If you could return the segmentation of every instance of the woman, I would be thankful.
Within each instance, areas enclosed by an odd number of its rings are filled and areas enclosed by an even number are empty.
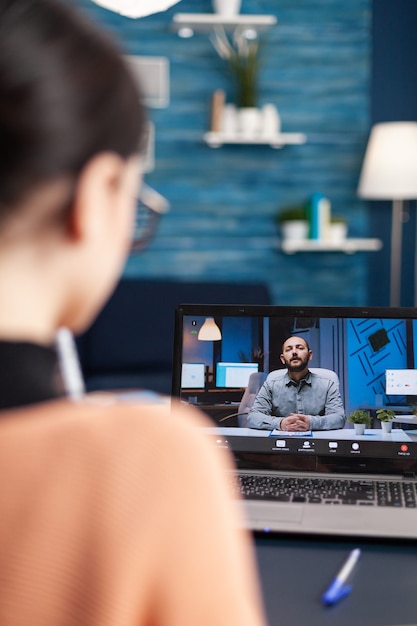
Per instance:
[[[90,625],[217,626],[259,626],[264,623],[248,536],[237,528],[241,521],[220,478],[231,462],[223,452],[214,451],[194,426],[204,424],[204,417],[178,406],[166,417],[164,405],[96,404],[93,399],[73,402],[64,398],[53,342],[58,327],[67,326],[74,332],[85,330],[115,285],[128,251],[140,174],[139,148],[144,131],[144,116],[135,87],[116,49],[106,36],[75,12],[53,0],[2,0],[0,13],[0,303],[0,471],[4,481],[0,494],[0,623],[4,626]]]

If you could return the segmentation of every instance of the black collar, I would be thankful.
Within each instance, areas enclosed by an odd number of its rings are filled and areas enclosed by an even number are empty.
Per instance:
[[[29,342],[10,341],[0,340],[0,409],[4,409],[22,406],[46,401],[64,396],[64,389],[62,379],[60,374],[57,355],[55,349],[51,346],[46,346]]]

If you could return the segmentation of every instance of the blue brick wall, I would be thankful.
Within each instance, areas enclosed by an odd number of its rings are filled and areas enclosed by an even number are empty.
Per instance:
[[[295,304],[358,305],[369,304],[367,290],[369,253],[303,253],[287,256],[277,250],[277,233],[273,217],[279,207],[304,200],[313,192],[320,191],[331,199],[334,212],[348,217],[350,236],[364,237],[373,236],[368,227],[368,206],[356,197],[356,188],[370,124],[369,107],[371,24],[370,0],[350,0],[348,4],[335,0],[242,0],[242,13],[275,14],[279,23],[265,32],[263,38],[259,104],[274,102],[280,111],[283,132],[306,132],[308,144],[275,150],[265,146],[227,146],[217,149],[208,148],[201,138],[208,128],[211,94],[217,88],[223,88],[231,99],[231,85],[224,67],[205,33],[186,40],[179,38],[170,28],[174,12],[211,12],[211,0],[183,0],[169,11],[138,20],[131,20],[104,10],[86,0],[77,0],[83,9],[114,32],[129,54],[166,56],[170,59],[171,79],[171,102],[167,109],[149,111],[156,125],[156,169],[145,179],[171,201],[171,212],[163,218],[157,237],[147,251],[129,259],[124,272],[127,276],[230,281],[258,280],[268,282],[275,304]]]

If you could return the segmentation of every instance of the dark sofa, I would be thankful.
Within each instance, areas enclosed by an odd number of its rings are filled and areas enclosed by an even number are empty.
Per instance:
[[[257,283],[184,282],[163,280],[122,279],[108,302],[88,331],[76,339],[82,368],[88,390],[144,388],[167,394],[171,391],[173,337],[175,308],[180,304],[188,303],[203,304],[211,303],[228,304],[271,304],[270,292],[265,285]]]

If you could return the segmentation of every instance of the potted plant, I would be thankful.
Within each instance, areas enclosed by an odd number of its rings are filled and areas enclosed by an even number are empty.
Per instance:
[[[282,208],[276,215],[276,222],[280,228],[281,234],[284,239],[298,240],[303,240],[307,238],[309,229],[308,212],[305,204],[301,204],[297,205]]]
[[[371,425],[371,418],[369,412],[361,409],[356,409],[358,410],[353,411],[348,418],[348,421],[354,424],[355,434],[359,435],[363,435],[366,427]]]
[[[392,428],[392,421],[395,417],[395,412],[391,409],[382,408],[376,411],[376,416],[381,422],[381,427],[383,431],[387,433],[391,432]]]
[[[238,122],[240,131],[245,135],[252,136],[260,132],[261,120],[260,112],[257,107],[258,93],[259,53],[259,42],[257,38],[251,39],[246,37],[246,30],[239,28],[235,29],[234,34],[230,40],[223,27],[216,27],[210,38],[214,47],[221,58],[227,62],[228,68],[234,80],[235,86],[235,99],[238,112]]]

